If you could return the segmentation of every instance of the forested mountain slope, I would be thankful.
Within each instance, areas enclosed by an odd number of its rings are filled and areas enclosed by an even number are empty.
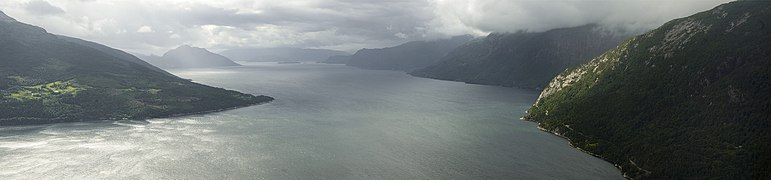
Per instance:
[[[542,93],[537,102],[528,112],[526,118],[540,122],[540,127],[569,138],[572,144],[620,165],[624,173],[632,178],[659,179],[764,179],[771,176],[771,115],[771,26],[771,1],[738,1],[721,5],[711,10],[671,21],[654,30],[626,41],[617,47],[586,63],[566,71],[553,79]]]

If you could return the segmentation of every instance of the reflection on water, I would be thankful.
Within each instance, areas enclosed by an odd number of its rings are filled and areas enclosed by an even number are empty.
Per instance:
[[[497,87],[483,86],[416,78],[397,72],[362,70],[337,65],[264,63],[244,67],[213,69],[175,70],[175,74],[198,82],[254,94],[265,94],[277,98],[273,103],[211,114],[140,121],[104,121],[21,127],[0,128],[0,178],[57,177],[70,178],[140,178],[210,179],[233,178],[296,179],[468,179],[473,178],[516,179],[622,179],[620,173],[610,164],[572,148],[562,139],[537,130],[534,123],[517,120],[537,97],[537,92]]]

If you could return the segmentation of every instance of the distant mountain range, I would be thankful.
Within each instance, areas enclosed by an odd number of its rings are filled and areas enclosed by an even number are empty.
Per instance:
[[[350,61],[351,57],[350,55],[339,55],[335,56],[332,56],[323,61],[319,62],[321,63],[334,64],[346,64]]]
[[[544,90],[524,118],[539,123],[539,128],[565,138],[575,147],[616,164],[629,179],[767,179],[771,174],[771,37],[771,1],[740,0],[721,5],[713,9],[668,22],[658,28],[638,36],[619,34],[595,24],[538,32],[493,33],[481,38],[462,36],[432,41],[415,41],[388,48],[359,50],[353,55],[333,50],[286,48],[249,48],[224,51],[221,56],[200,48],[184,46],[160,56],[147,56],[142,58],[155,65],[167,68],[233,66],[238,64],[230,60],[250,62],[276,61],[289,63],[298,61],[333,63],[369,69],[405,71],[415,76],[471,83]],[[194,83],[180,78],[124,52],[84,40],[50,34],[41,28],[21,23],[0,12],[0,79],[0,125],[16,125],[106,119],[139,119],[218,110],[273,101],[268,96],[256,96]]]
[[[528,110],[527,118],[540,123],[540,127],[567,138],[575,146],[617,164],[627,177],[638,179],[768,179],[771,175],[771,85],[771,1],[747,1],[731,2],[691,16],[670,21],[652,31],[625,41],[615,48],[587,62],[564,71],[554,78],[544,90],[534,106]]]
[[[405,43],[397,46],[378,49],[364,49],[357,51],[354,55],[350,56],[346,65],[356,67],[368,69],[386,70],[409,71],[426,67],[437,62],[449,52],[472,39],[472,36],[467,35],[465,36],[458,36],[448,39],[444,39],[429,41],[414,41]]]
[[[340,51],[321,49],[284,48],[242,48],[240,49],[232,49],[221,52],[220,54],[235,61],[256,62],[318,62],[323,61],[330,57],[340,55],[350,55],[347,52]]]
[[[162,56],[148,55],[150,56],[138,56],[142,59],[153,65],[163,68],[199,68],[216,67],[239,66],[241,65],[234,62],[226,57],[211,52],[203,48],[193,47],[188,45],[184,45],[167,52]]]
[[[271,101],[272,97],[256,96],[194,83],[174,76],[127,53],[95,43],[73,38],[53,35],[41,28],[19,22],[0,12],[0,55],[0,95],[0,125],[19,125],[79,121],[113,119],[140,119],[212,111],[244,106]]]
[[[454,49],[435,63],[424,68],[413,71],[410,75],[445,80],[458,81],[479,84],[536,89],[543,88],[551,78],[565,69],[587,61],[592,58],[615,46],[631,35],[620,35],[605,29],[598,25],[591,24],[578,27],[555,29],[543,32],[493,33],[484,38],[477,39]]]

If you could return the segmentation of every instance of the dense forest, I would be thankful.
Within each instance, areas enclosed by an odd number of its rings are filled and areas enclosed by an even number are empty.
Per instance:
[[[565,71],[552,80],[537,102],[528,112],[526,118],[540,123],[540,127],[565,137],[575,146],[619,165],[627,177],[645,179],[763,179],[771,176],[771,95],[771,27],[767,26],[771,19],[771,1],[736,1],[719,6],[711,10],[680,19],[673,20],[654,30],[626,41],[617,47],[593,59],[589,62]]]

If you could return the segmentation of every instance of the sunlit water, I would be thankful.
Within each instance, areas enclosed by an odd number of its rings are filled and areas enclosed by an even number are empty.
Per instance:
[[[620,172],[608,163],[571,148],[565,140],[538,130],[535,123],[518,120],[537,97],[537,92],[507,88],[484,86],[416,78],[398,72],[363,70],[336,65],[264,63],[245,67],[216,69],[176,70],[172,73],[198,82],[254,94],[265,94],[277,98],[272,103],[205,115],[138,121],[67,123],[41,126],[0,128],[0,179],[51,177],[70,179],[122,178],[137,179],[400,179],[622,179]]]

